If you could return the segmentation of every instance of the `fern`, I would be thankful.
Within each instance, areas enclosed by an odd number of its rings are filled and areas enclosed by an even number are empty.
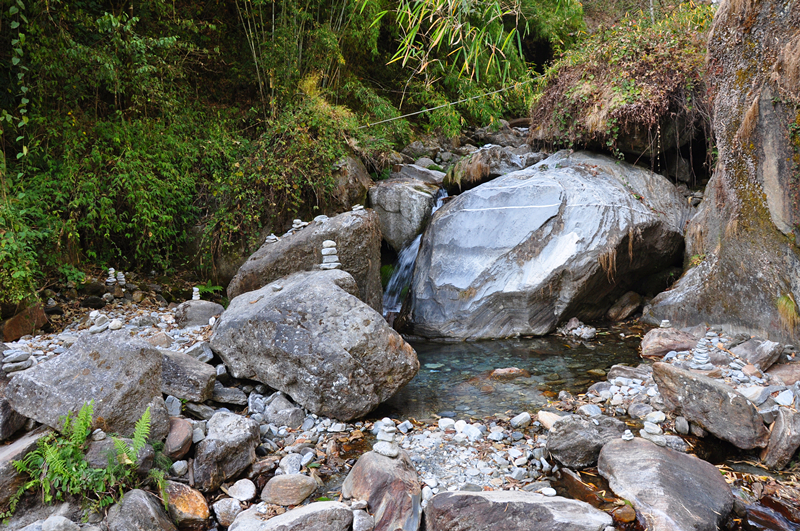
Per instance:
[[[148,406],[140,419],[135,425],[135,429],[132,440],[133,440],[133,448],[135,456],[145,447],[147,440],[150,434],[151,422],[150,407]]]
[[[92,426],[93,401],[83,405],[76,417],[66,415],[61,435],[53,433],[43,436],[38,442],[36,447],[21,460],[14,461],[13,465],[20,474],[27,474],[28,479],[10,499],[8,510],[0,513],[0,518],[5,519],[13,514],[21,497],[28,491],[40,489],[44,504],[62,499],[67,495],[80,495],[86,505],[96,511],[113,503],[127,490],[140,487],[141,480],[136,473],[136,460],[140,451],[144,448],[150,432],[151,420],[149,407],[136,424],[131,444],[117,438],[113,438],[117,459],[111,461],[106,469],[93,469],[85,459],[85,445]],[[161,492],[165,494],[164,471],[154,470],[150,475]]]
[[[154,468],[149,472],[149,476],[154,482],[161,496],[164,506],[165,510],[169,511],[169,496],[167,491],[167,487],[165,478],[165,474],[163,470]]]

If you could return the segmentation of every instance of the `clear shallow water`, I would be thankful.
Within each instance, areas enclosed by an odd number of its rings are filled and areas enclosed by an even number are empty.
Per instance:
[[[562,389],[576,395],[585,392],[592,383],[605,379],[604,375],[586,372],[593,369],[608,370],[612,365],[620,363],[634,365],[641,363],[637,349],[641,338],[633,337],[623,340],[619,338],[619,331],[615,331],[616,338],[610,334],[599,340],[583,344],[553,336],[540,338],[476,342],[444,343],[411,341],[420,361],[420,372],[410,383],[372,414],[378,417],[385,416],[402,419],[410,417],[420,419],[437,415],[461,418],[497,415],[514,415],[522,411],[536,412],[547,403],[548,398],[555,398]],[[527,370],[532,375],[511,380],[498,380],[490,377],[492,370],[511,367]]]

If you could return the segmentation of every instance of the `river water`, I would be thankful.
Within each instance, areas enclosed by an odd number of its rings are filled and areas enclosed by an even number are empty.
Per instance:
[[[601,333],[594,342],[576,342],[555,336],[537,338],[451,343],[410,341],[420,360],[420,370],[417,376],[372,415],[386,415],[396,418],[430,418],[434,415],[463,418],[469,416],[514,415],[522,411],[535,412],[547,404],[548,398],[554,399],[562,389],[574,394],[584,393],[592,383],[605,379],[603,374],[614,364],[636,365],[642,362],[638,355],[639,334],[630,335],[617,328]],[[493,379],[492,370],[512,367],[528,371],[530,375],[507,380]]]

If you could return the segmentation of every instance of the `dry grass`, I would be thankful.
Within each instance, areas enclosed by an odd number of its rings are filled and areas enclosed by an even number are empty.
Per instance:
[[[747,142],[752,136],[758,122],[759,115],[760,93],[754,99],[747,111],[736,135],[737,140],[741,143]]]
[[[598,261],[602,270],[605,274],[609,283],[614,283],[617,266],[616,264],[617,252],[615,248],[612,248],[599,256]]]
[[[793,336],[797,326],[800,324],[800,317],[796,303],[793,295],[791,292],[778,298],[776,302],[777,311],[786,330]]]

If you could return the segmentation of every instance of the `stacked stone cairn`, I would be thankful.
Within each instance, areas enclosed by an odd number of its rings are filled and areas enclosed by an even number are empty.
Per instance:
[[[388,418],[384,418],[374,424],[372,431],[377,440],[372,449],[375,453],[392,458],[396,458],[399,454],[399,447],[395,439],[395,434],[399,429],[392,420]],[[405,421],[400,428],[404,434],[414,428],[409,421]]]
[[[192,300],[200,300],[200,292],[198,287],[193,287]]]
[[[125,277],[124,272],[120,271],[116,273],[116,280],[117,284],[124,287],[126,285],[126,281]]]
[[[34,365],[35,360],[32,356],[32,352],[20,349],[11,349],[3,351],[2,370],[7,374],[15,372],[29,368]]]
[[[713,346],[710,340],[704,337],[699,340],[696,347],[693,351],[693,358],[690,364],[690,367],[697,370],[714,370],[714,365],[710,363],[709,348],[713,347]]]
[[[109,268],[108,272],[108,276],[106,280],[106,285],[110,286],[115,284],[117,282],[116,275],[115,277],[116,272],[114,268]]]
[[[336,242],[332,240],[326,240],[323,242],[322,255],[322,263],[320,268],[324,270],[337,269],[341,267],[341,263],[339,261],[338,255],[336,247]]]
[[[274,233],[272,233],[266,238],[265,243],[269,244],[276,243],[280,240],[279,239]]]

